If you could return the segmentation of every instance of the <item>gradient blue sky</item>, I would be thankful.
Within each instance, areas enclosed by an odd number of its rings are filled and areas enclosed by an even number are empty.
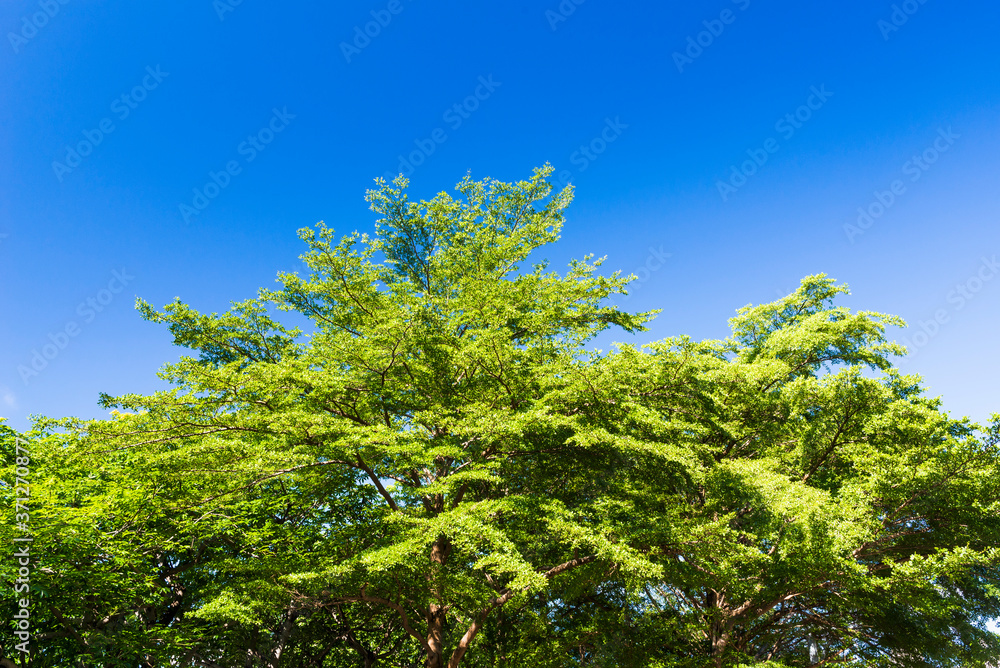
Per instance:
[[[398,156],[434,146],[410,177],[413,196],[430,198],[468,173],[514,181],[548,160],[577,187],[562,239],[543,254],[557,267],[588,252],[609,257],[604,267],[642,275],[626,307],[664,309],[650,332],[637,339],[616,334],[601,340],[642,342],[677,334],[722,338],[736,307],[774,300],[808,274],[825,272],[853,288],[844,305],[902,315],[912,326],[892,335],[912,341],[923,320],[931,333],[900,367],[920,374],[951,411],[981,420],[1000,407],[997,335],[1000,277],[990,263],[1000,252],[1000,76],[999,8],[995,2],[911,2],[849,1],[819,4],[780,0],[716,0],[679,3],[541,2],[469,3],[410,0],[264,3],[258,0],[155,3],[4,0],[0,9],[0,413],[16,428],[26,428],[29,414],[99,417],[98,393],[150,392],[162,386],[154,371],[180,354],[166,330],[141,320],[133,307],[136,296],[160,306],[178,296],[200,310],[221,311],[299,265],[296,230],[324,220],[340,232],[371,231],[374,217],[362,198],[373,178],[398,169]],[[185,221],[180,207],[232,160],[238,172],[200,213]],[[71,170],[52,166],[103,123],[113,129]],[[768,159],[740,187],[721,196],[718,183],[762,150]],[[241,143],[269,125],[275,109],[293,116],[256,155]],[[888,191],[894,201],[859,234],[844,229]],[[65,343],[35,376],[18,373],[52,340]],[[343,50],[374,16],[387,23],[356,52]],[[464,117],[447,111],[477,93]],[[808,120],[775,124],[796,112]],[[831,94],[810,98],[812,87]]]

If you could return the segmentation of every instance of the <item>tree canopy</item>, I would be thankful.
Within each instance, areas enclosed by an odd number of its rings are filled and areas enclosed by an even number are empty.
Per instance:
[[[405,178],[379,183],[367,198],[378,217],[374,234],[338,237],[324,224],[300,231],[308,273],[279,274],[279,284],[221,314],[199,312],[179,299],[159,309],[140,300],[141,317],[169,328],[176,344],[193,352],[160,370],[169,391],[100,398],[110,420],[40,419],[23,435],[0,425],[6,482],[14,479],[14,437],[26,440],[32,453],[32,666],[346,667],[629,666],[982,666],[1000,654],[1000,642],[987,623],[1000,616],[1000,414],[985,426],[952,417],[891,359],[906,352],[885,334],[900,318],[834,305],[847,288],[818,273],[783,300],[738,310],[726,340],[695,341],[683,336],[598,353],[587,345],[609,328],[640,334],[657,312],[628,313],[611,304],[633,277],[599,274],[601,260],[588,256],[559,273],[533,258],[558,238],[573,189],[553,192],[545,166],[523,182],[466,179],[428,201],[410,201]],[[3,561],[4,607],[13,616],[15,564]],[[0,640],[6,659],[21,660],[8,629]],[[3,485],[4,504],[14,509],[12,486]],[[5,523],[3,541],[11,546],[13,525]]]

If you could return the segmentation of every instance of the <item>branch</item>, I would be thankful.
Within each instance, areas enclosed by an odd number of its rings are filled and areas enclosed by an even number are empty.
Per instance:
[[[374,485],[379,492],[385,499],[392,510],[398,512],[399,508],[394,500],[384,487],[379,479],[371,469],[365,464],[360,455],[357,455],[358,466],[367,474]]]
[[[463,658],[475,637],[481,629],[491,612],[505,604],[514,595],[514,591],[507,588],[502,594],[492,599],[483,611],[479,613],[463,635],[449,661],[448,668],[458,668]],[[585,557],[577,558],[554,567],[548,570],[543,574],[548,580],[562,573],[582,565],[592,562],[598,558],[595,554]]]
[[[425,638],[419,634],[411,627],[408,616],[404,607],[399,604],[389,600],[374,596],[368,595],[366,592],[368,585],[367,583],[362,587],[359,596],[345,597],[339,600],[346,602],[354,602],[361,601],[375,603],[386,606],[395,611],[400,615],[403,628],[408,634],[419,642],[424,651],[430,653],[430,647]]]

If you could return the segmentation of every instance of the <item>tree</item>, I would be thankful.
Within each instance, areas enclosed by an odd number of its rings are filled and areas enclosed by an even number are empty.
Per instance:
[[[46,594],[38,605],[50,643],[41,661],[86,658],[87,665],[290,666],[618,666],[981,665],[1000,645],[984,623],[1000,614],[997,584],[1000,493],[1000,418],[986,427],[951,418],[923,393],[919,378],[898,374],[889,358],[904,351],[884,334],[899,318],[833,306],[845,289],[823,275],[807,277],[796,292],[777,302],[739,310],[727,340],[696,342],[683,336],[602,353],[587,350],[588,341],[609,327],[640,333],[655,313],[626,314],[608,303],[630,279],[597,274],[601,260],[573,261],[564,276],[530,260],[538,249],[557,240],[573,190],[552,193],[547,166],[520,183],[462,180],[457,193],[411,203],[402,177],[367,194],[378,219],[375,234],[336,238],[324,224],[301,232],[309,275],[281,274],[280,285],[219,314],[202,314],[178,299],[160,310],[140,301],[142,317],[169,327],[176,343],[195,352],[160,372],[175,387],[152,395],[101,396],[112,419],[40,421],[33,432],[48,492],[37,500],[45,528],[38,547],[53,550],[54,572],[37,576]],[[281,323],[287,312],[306,324],[306,331]]]
[[[30,666],[83,666],[119,667],[287,665],[320,668],[330,656],[364,650],[372,626],[392,632],[392,624],[363,611],[338,610],[336,615],[302,608],[286,589],[276,586],[273,573],[294,570],[300,549],[318,538],[318,522],[363,526],[358,507],[318,508],[317,499],[332,498],[336,478],[320,480],[309,472],[230,495],[226,504],[204,504],[205,485],[176,478],[183,469],[166,457],[147,467],[144,453],[137,449],[95,451],[85,435],[57,433],[54,428],[74,422],[41,420],[27,435],[0,428],[0,445],[12,454],[17,437],[31,453],[31,550],[29,599],[32,628]],[[14,615],[16,561],[4,560],[4,609]],[[9,658],[21,658],[6,636],[0,643]],[[5,522],[3,535],[10,546],[14,526]]]
[[[458,187],[462,202],[442,193],[429,202],[412,203],[404,196],[405,178],[369,194],[373,209],[382,215],[376,237],[352,235],[335,244],[327,227],[303,231],[311,276],[283,275],[281,291],[266,291],[221,316],[201,314],[178,301],[161,312],[141,303],[144,317],[169,325],[176,342],[201,353],[168,367],[163,375],[179,387],[147,398],[131,395],[103,402],[134,414],[85,425],[91,447],[140,449],[152,477],[182,481],[195,474],[208,498],[312,470],[325,485],[338,481],[328,498],[364,508],[366,522],[349,524],[342,533],[321,532],[312,545],[301,544],[295,563],[274,563],[273,575],[305,609],[366,604],[395,615],[431,667],[460,665],[482,628],[499,609],[566,578],[592,579],[612,568],[649,576],[654,570],[602,517],[599,494],[563,487],[604,455],[582,451],[559,459],[569,433],[547,415],[539,401],[549,385],[586,367],[582,344],[612,324],[636,332],[648,316],[630,316],[600,303],[623,287],[626,279],[594,276],[597,263],[574,262],[565,278],[545,271],[544,264],[519,275],[517,269],[537,247],[556,239],[570,191],[551,197],[546,168],[517,184],[465,179]],[[230,590],[205,603],[200,614],[223,620],[252,605],[245,592]],[[269,304],[309,316],[316,327],[304,344],[267,314]],[[308,498],[323,500],[313,487]]]
[[[633,457],[634,476],[623,476],[635,502],[622,505],[618,526],[629,526],[628,545],[657,560],[664,574],[645,590],[646,614],[661,631],[674,631],[654,657],[667,665],[808,664],[836,661],[861,665],[983,665],[1000,652],[997,637],[986,624],[1000,615],[997,584],[1000,535],[1000,416],[986,429],[943,413],[938,399],[925,398],[918,376],[900,376],[888,358],[906,351],[884,338],[885,325],[903,325],[899,318],[830,306],[846,288],[821,275],[806,278],[795,293],[772,304],[743,308],[731,322],[733,336],[724,341],[694,342],[684,336],[649,344],[644,352],[628,346],[595,362],[590,379],[566,394],[562,412],[586,406],[575,429],[578,441],[609,443],[621,451],[648,452],[651,457]]]

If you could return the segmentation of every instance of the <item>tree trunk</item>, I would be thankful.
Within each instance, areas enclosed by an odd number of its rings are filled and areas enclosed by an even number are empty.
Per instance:
[[[441,536],[433,543],[430,556],[431,568],[428,578],[430,587],[431,599],[427,614],[427,636],[428,652],[425,664],[426,668],[444,668],[444,629],[446,612],[442,579],[444,569],[451,551],[451,544],[445,536]]]
[[[706,598],[706,609],[710,611],[711,617],[710,623],[711,627],[710,632],[712,665],[716,668],[722,668],[725,652],[729,639],[727,611],[724,594],[710,590]]]
[[[445,614],[442,606],[433,602],[429,607],[427,620],[428,624],[428,634],[427,641],[429,649],[426,661],[426,668],[444,668],[444,658],[443,631]]]

